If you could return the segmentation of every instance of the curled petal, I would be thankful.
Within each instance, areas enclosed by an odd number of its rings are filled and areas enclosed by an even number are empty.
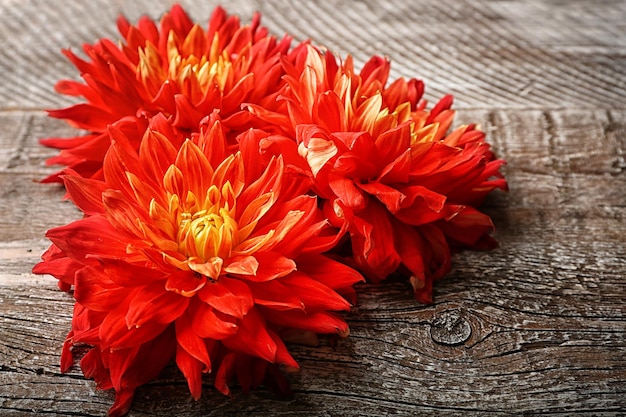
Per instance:
[[[233,335],[238,331],[238,325],[232,319],[232,317],[221,314],[212,307],[203,302],[193,302],[189,311],[192,323],[192,327],[195,333],[202,338],[207,339],[220,340]]]
[[[179,271],[170,273],[165,284],[165,289],[185,297],[191,297],[204,287],[207,281],[206,276],[190,271]]]
[[[237,256],[230,259],[228,265],[224,266],[223,271],[227,273],[233,274],[244,275],[249,275],[256,276],[259,268],[259,261],[253,256]]]
[[[219,280],[204,287],[198,294],[201,300],[222,313],[238,318],[243,318],[250,310],[254,304],[252,295],[248,286],[244,283],[237,279],[233,279],[222,276]]]

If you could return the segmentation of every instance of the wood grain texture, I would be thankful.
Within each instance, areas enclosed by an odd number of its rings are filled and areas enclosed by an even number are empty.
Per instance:
[[[350,53],[361,63],[374,54],[388,55],[393,61],[393,76],[423,78],[427,83],[427,96],[434,99],[446,93],[454,93],[459,107],[484,108],[561,108],[571,106],[583,108],[622,107],[626,101],[626,30],[624,26],[626,3],[620,0],[586,1],[492,1],[461,2],[457,0],[423,1],[353,1],[279,0],[269,1],[237,0],[224,3],[225,7],[247,21],[256,9],[263,14],[263,22],[276,36],[290,32],[298,40],[309,39],[343,55]],[[52,7],[46,0],[3,0],[0,5],[0,67],[7,76],[0,87],[0,108],[9,109],[51,108],[70,102],[54,93],[52,87],[58,79],[79,77],[58,50],[62,48],[80,49],[83,42],[92,43],[100,37],[119,39],[114,22],[120,12],[135,20],[144,13],[157,19],[173,2],[168,0],[96,1],[66,0],[61,7]],[[200,22],[205,22],[218,1],[201,1],[188,0],[179,2]]]
[[[138,392],[130,416],[256,415],[261,416],[369,416],[426,414],[567,415],[624,415],[626,411],[626,30],[626,3],[619,1],[437,1],[238,1],[225,3],[226,8],[248,20],[255,9],[263,12],[263,22],[277,35],[289,30],[299,39],[309,38],[343,54],[352,53],[360,63],[376,52],[390,55],[395,75],[424,78],[431,99],[451,91],[457,97],[458,123],[480,122],[497,154],[509,162],[504,169],[511,192],[490,194],[484,209],[493,217],[500,247],[490,252],[462,252],[454,256],[452,273],[435,286],[435,305],[417,305],[404,282],[393,279],[381,286],[362,285],[357,306],[347,317],[352,335],[335,348],[290,346],[303,370],[289,376],[295,397],[281,402],[263,387],[246,396],[236,389],[232,398],[224,397],[206,384],[201,401],[193,402],[181,375],[172,367]],[[52,92],[55,81],[78,76],[58,51],[65,46],[78,51],[81,44],[104,36],[116,39],[114,21],[118,13],[126,13],[132,21],[145,12],[156,18],[171,5],[171,1],[66,1],[58,8],[42,0],[0,0],[0,201],[0,415],[103,416],[113,400],[111,392],[100,392],[75,369],[64,375],[59,372],[60,349],[71,320],[72,298],[56,289],[55,279],[31,275],[30,270],[47,246],[45,230],[77,219],[81,214],[63,199],[62,188],[34,182],[55,170],[43,164],[54,152],[37,145],[40,137],[69,135],[71,130],[61,122],[47,118],[42,109],[71,103]],[[198,21],[205,21],[216,2],[181,1]]]

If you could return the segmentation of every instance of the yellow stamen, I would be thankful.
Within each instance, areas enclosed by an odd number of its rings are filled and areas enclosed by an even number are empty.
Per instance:
[[[137,79],[141,81],[153,96],[157,94],[162,84],[168,80],[174,83],[192,99],[201,99],[210,87],[217,86],[223,93],[234,80],[234,70],[229,54],[225,51],[220,51],[220,45],[217,33],[211,41],[211,48],[208,54],[202,47],[203,43],[197,39],[204,35],[199,26],[194,28],[182,42],[178,39],[173,31],[168,34],[167,47],[167,57],[161,57],[156,46],[148,41],[144,48],[139,48],[139,61],[136,67]],[[162,68],[165,62],[166,68]]]

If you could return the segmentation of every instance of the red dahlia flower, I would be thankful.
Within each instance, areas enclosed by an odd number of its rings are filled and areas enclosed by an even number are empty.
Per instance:
[[[450,270],[450,247],[490,248],[496,243],[489,235],[493,228],[491,218],[475,209],[494,188],[506,189],[507,185],[499,170],[504,161],[495,159],[483,133],[474,125],[462,126],[448,133],[453,120],[452,97],[447,95],[429,111],[422,99],[423,85],[420,81],[399,79],[387,86],[390,65],[388,60],[376,56],[366,63],[360,73],[355,73],[351,57],[340,65],[332,54],[323,53],[309,45],[302,45],[293,52],[293,61],[283,60],[286,84],[280,96],[286,103],[286,112],[274,112],[255,105],[250,109],[266,121],[283,127],[283,133],[297,141],[275,138],[273,146],[264,145],[268,151],[290,156],[287,161],[309,171],[315,192],[324,199],[324,212],[336,226],[348,224],[354,259],[362,271],[373,281],[379,281],[400,268],[409,272],[416,297],[422,302],[431,302],[433,281],[445,275]]]
[[[253,121],[249,112],[240,108],[243,101],[267,107],[274,103],[282,74],[280,57],[288,51],[291,39],[286,37],[279,41],[259,25],[261,15],[255,14],[251,24],[242,26],[237,16],[227,16],[224,10],[218,6],[213,12],[206,31],[192,21],[180,6],[176,5],[161,18],[159,26],[147,17],[140,19],[137,26],[132,26],[123,16],[118,19],[118,27],[123,39],[121,47],[106,38],[82,48],[89,60],[83,60],[69,50],[62,51],[80,72],[84,82],[65,80],[56,85],[57,92],[71,96],[82,97],[87,101],[64,109],[48,111],[52,117],[64,119],[74,126],[86,130],[88,134],[66,139],[52,138],[42,140],[42,144],[62,150],[59,155],[49,159],[47,163],[65,165],[84,177],[101,178],[102,160],[109,146],[107,126],[120,120],[127,119],[139,138],[147,126],[147,118],[162,112],[170,118],[173,126],[185,137],[195,130],[202,118],[219,108],[225,130],[234,130],[233,136],[250,127]],[[58,172],[43,181],[60,181]]]
[[[337,237],[318,209],[316,198],[306,195],[308,180],[286,171],[281,157],[272,158],[266,167],[258,161],[258,142],[265,134],[252,130],[238,137],[241,151],[228,156],[221,122],[213,120],[198,134],[177,149],[165,133],[166,119],[156,116],[142,140],[138,153],[129,147],[128,138],[114,126],[110,127],[112,144],[104,160],[104,180],[88,179],[73,175],[63,177],[70,197],[87,216],[71,224],[50,230],[46,235],[53,243],[33,272],[53,274],[67,290],[73,284],[76,303],[72,325],[62,356],[62,369],[72,366],[71,347],[81,343],[92,347],[80,362],[85,376],[95,379],[100,388],[116,390],[116,400],[109,414],[118,416],[128,410],[135,388],[153,379],[172,357],[186,378],[193,398],[200,398],[202,373],[213,373],[217,390],[228,394],[228,380],[236,374],[244,389],[259,384],[269,365],[279,364],[296,369],[298,365],[286,349],[282,336],[301,332],[301,338],[320,333],[346,335],[347,324],[331,311],[348,310],[350,305],[337,291],[347,294],[351,285],[363,278],[355,271],[321,254],[336,243]]]

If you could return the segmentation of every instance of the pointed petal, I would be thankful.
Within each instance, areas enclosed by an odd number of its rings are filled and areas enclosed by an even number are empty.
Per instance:
[[[147,175],[155,180],[163,177],[169,166],[173,164],[176,158],[177,152],[170,139],[160,132],[153,130],[147,130],[139,148],[139,155]]]
[[[204,195],[210,186],[209,181],[213,173],[213,170],[208,160],[202,151],[190,140],[186,140],[178,153],[176,160],[176,166],[180,169],[184,179],[188,182],[187,187],[194,195],[199,196]]]
[[[275,310],[288,310],[293,309],[300,310],[304,310],[304,303],[294,294],[290,291],[288,287],[279,282],[282,280],[274,280],[260,283],[250,283],[249,285],[254,298],[254,303]]]
[[[272,363],[275,362],[277,348],[276,344],[267,331],[265,323],[260,314],[252,308],[247,315],[239,322],[240,329],[235,335],[222,341],[223,344],[228,348],[235,351],[252,355]]]
[[[310,314],[298,311],[291,311],[285,312],[263,309],[263,313],[268,321],[277,325],[304,330],[308,330],[320,334],[344,334],[348,331],[348,327],[344,320],[337,315],[332,313],[322,312],[317,312]]]
[[[350,310],[350,304],[333,290],[327,286],[315,280],[301,272],[296,272],[280,280],[281,284],[285,285],[289,290],[303,302],[305,311],[324,310]]]
[[[97,257],[117,259],[127,258],[126,248],[131,241],[125,236],[120,235],[117,231],[113,229],[107,220],[103,217],[99,215],[95,215],[73,222],[68,225],[50,229],[45,235],[70,258],[87,263],[91,263],[86,259],[89,257]]]
[[[214,384],[215,388],[223,394],[228,395],[230,394],[230,390],[228,386],[228,382],[233,378],[234,374],[234,367],[236,360],[236,353],[230,353],[225,355],[221,362],[216,375]]]
[[[179,369],[183,374],[187,382],[190,393],[196,401],[200,399],[202,387],[202,371],[204,367],[201,361],[198,360],[190,354],[179,344],[176,353],[176,363]]]
[[[67,191],[71,199],[76,205],[80,209],[87,215],[104,214],[104,208],[102,200],[102,194],[107,187],[105,182],[98,180],[87,179],[73,175],[62,176]]]
[[[175,328],[176,332],[176,339],[180,348],[184,349],[188,354],[204,365],[203,372],[211,372],[211,360],[204,340],[193,331],[191,321],[187,313],[184,313],[176,322]],[[177,362],[178,360],[178,352],[177,354]]]
[[[351,286],[356,283],[364,281],[364,279],[360,273],[346,265],[336,261],[326,256],[317,254],[311,254],[297,258],[298,270],[309,276],[315,280],[328,287],[333,289],[344,288]]]

